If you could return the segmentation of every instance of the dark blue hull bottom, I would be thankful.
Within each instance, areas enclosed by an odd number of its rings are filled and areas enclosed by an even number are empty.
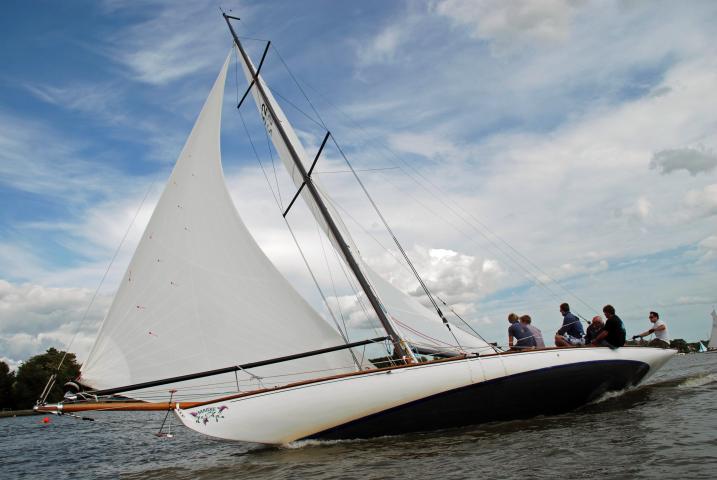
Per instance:
[[[606,392],[620,390],[638,383],[650,369],[647,364],[635,361],[600,361],[574,364],[537,370],[480,383],[442,393],[381,412],[318,433],[305,438],[326,440],[364,438],[408,433],[471,425],[494,421],[502,421],[529,418],[534,416],[564,413],[590,402]]]

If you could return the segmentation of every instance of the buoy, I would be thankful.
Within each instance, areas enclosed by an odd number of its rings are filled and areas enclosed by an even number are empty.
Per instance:
[[[50,423],[50,419],[49,417],[45,417],[42,419],[42,423],[46,424]]]

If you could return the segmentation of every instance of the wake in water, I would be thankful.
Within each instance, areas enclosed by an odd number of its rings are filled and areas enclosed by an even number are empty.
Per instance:
[[[665,390],[676,389],[692,389],[702,387],[717,382],[717,374],[713,373],[698,372],[692,374],[627,388],[622,390],[605,392],[593,401],[586,405],[586,408],[614,400],[619,399],[629,403],[633,402],[638,403],[647,399],[650,394]]]
[[[703,373],[687,377],[680,383],[677,384],[676,387],[681,389],[690,388],[694,388],[703,386],[717,381],[717,375],[712,373]]]

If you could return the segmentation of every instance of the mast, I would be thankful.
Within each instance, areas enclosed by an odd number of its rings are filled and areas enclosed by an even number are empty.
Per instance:
[[[310,176],[307,172],[294,146],[288,137],[285,130],[268,98],[261,82],[229,19],[239,19],[222,13],[236,45],[243,58],[246,65],[255,81],[254,85],[258,90],[263,101],[262,109],[269,113],[275,127],[287,147],[295,166],[302,176],[304,183],[338,245],[344,258],[367,297],[394,346],[398,354],[408,362],[412,361],[412,355],[404,345],[398,333],[393,326],[367,279],[358,264],[335,222],[329,212]]]

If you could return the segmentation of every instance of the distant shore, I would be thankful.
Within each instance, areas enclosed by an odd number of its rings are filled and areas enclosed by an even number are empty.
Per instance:
[[[30,408],[26,410],[20,410],[4,411],[0,412],[0,418],[10,418],[20,416],[38,415],[42,413],[36,412]]]

